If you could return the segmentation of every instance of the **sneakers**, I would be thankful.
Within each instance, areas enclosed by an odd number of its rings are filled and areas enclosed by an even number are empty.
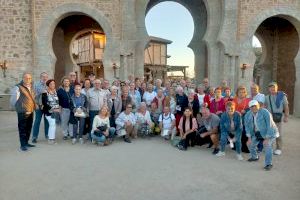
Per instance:
[[[257,158],[252,158],[252,157],[248,159],[248,162],[254,162],[259,160],[258,156]]]
[[[125,142],[130,143],[131,143],[131,140],[127,137],[125,137],[124,140]]]
[[[30,147],[35,147],[35,145],[29,144],[30,143],[26,144],[26,147],[32,148]]]
[[[229,145],[231,149],[234,148],[234,144],[232,139],[229,140]]]
[[[236,156],[237,160],[242,161],[244,160],[241,154],[236,154]]]
[[[37,139],[35,137],[33,140],[32,138],[32,143],[37,143]]]
[[[79,138],[79,142],[80,144],[84,144],[84,142],[83,138]]]
[[[177,144],[178,149],[181,150],[186,151],[187,149],[183,147],[183,146],[179,144],[178,146]]]
[[[75,138],[72,139],[72,144],[74,145],[77,141],[77,139]]]
[[[225,152],[220,151],[216,154],[215,155],[219,157],[225,156]]]
[[[93,138],[92,140],[92,144],[96,144],[96,142]]]
[[[264,168],[264,170],[269,171],[271,170],[273,166],[272,165],[271,163],[270,165],[266,165]]]
[[[56,144],[56,141],[53,139],[49,139],[48,142],[48,144],[52,145]]]
[[[219,148],[215,148],[212,153],[212,154],[216,155],[219,151]]]
[[[274,155],[281,155],[282,153],[283,152],[279,149],[277,149],[274,151]]]
[[[24,152],[28,150],[26,146],[22,146],[21,145],[20,150]]]

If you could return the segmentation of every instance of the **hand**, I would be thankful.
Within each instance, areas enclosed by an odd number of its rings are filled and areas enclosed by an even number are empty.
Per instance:
[[[264,139],[263,144],[265,146],[268,144],[269,140],[270,139]]]
[[[217,111],[216,114],[218,115],[222,113],[222,111]]]
[[[288,116],[284,116],[283,121],[283,122],[287,123],[288,121]]]
[[[251,138],[249,137],[247,141],[247,146],[250,146],[251,144]]]
[[[242,109],[241,114],[243,114],[247,111],[243,110]]]
[[[207,135],[207,133],[204,133],[200,134],[201,139],[202,138],[205,138]]]

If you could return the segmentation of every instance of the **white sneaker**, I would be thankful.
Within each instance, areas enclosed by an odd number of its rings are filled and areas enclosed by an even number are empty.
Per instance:
[[[96,144],[96,142],[93,138],[92,140],[92,144]]]
[[[84,144],[84,142],[83,138],[79,138],[79,140],[80,144]]]
[[[277,149],[274,151],[274,155],[281,155],[282,153],[283,152],[279,149]]]
[[[73,138],[72,140],[72,144],[75,144],[77,140],[75,139],[77,138]]]
[[[229,140],[229,145],[231,149],[234,148],[234,144],[232,139]]]
[[[56,144],[56,141],[53,139],[49,139],[48,142],[48,144],[52,145]]]
[[[225,156],[225,152],[220,151],[215,155],[219,157]]]
[[[241,154],[236,154],[237,160],[242,161],[244,160]]]

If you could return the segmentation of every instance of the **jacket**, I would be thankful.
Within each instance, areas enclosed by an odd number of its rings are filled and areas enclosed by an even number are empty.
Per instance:
[[[231,131],[231,120],[227,112],[224,112],[221,116],[220,122],[220,126],[221,134],[226,133],[230,133]],[[239,134],[240,136],[242,132],[242,121],[241,116],[239,112],[235,111],[233,115],[233,120],[235,127],[235,131],[237,135]]]

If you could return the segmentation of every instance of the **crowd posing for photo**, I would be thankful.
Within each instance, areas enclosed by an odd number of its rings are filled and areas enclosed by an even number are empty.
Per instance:
[[[240,161],[244,160],[242,153],[250,153],[248,161],[253,162],[258,160],[263,151],[265,152],[265,162],[264,169],[269,171],[272,167],[272,155],[282,155],[282,122],[288,122],[289,110],[287,96],[284,92],[278,90],[277,82],[271,82],[268,86],[269,91],[267,95],[260,93],[259,86],[255,84],[251,85],[250,95],[247,92],[247,88],[243,86],[238,86],[235,92],[227,85],[227,81],[222,81],[221,85],[216,87],[210,86],[208,78],[204,78],[203,83],[196,86],[190,79],[175,81],[157,79],[153,83],[131,76],[125,81],[116,80],[111,83],[104,79],[97,79],[93,73],[81,83],[76,80],[76,73],[72,72],[58,83],[53,79],[49,78],[47,72],[42,72],[38,82],[33,83],[31,73],[24,73],[22,81],[12,89],[11,104],[16,110],[18,118],[18,126],[21,151],[26,151],[38,142],[41,121],[44,117],[44,134],[50,145],[57,144],[56,133],[59,125],[64,140],[70,140],[73,145],[77,143],[83,144],[88,142],[102,146],[111,145],[116,138],[122,138],[125,142],[130,143],[138,137],[152,137],[159,134],[164,140],[168,140],[180,150],[186,151],[190,147],[206,145],[212,149],[212,154],[219,157],[225,156],[226,146],[236,152],[236,158]],[[29,142],[32,129],[31,145]]]

